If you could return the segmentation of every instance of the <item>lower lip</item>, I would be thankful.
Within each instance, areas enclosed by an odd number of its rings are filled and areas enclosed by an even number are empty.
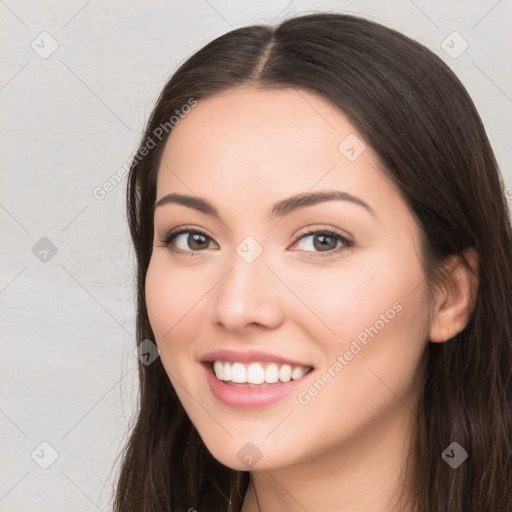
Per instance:
[[[290,381],[286,383],[280,383],[270,384],[263,387],[253,388],[232,386],[217,378],[214,374],[210,363],[202,363],[211,392],[217,399],[230,406],[242,409],[253,409],[262,408],[277,402],[295,392],[315,370],[313,370],[300,379]]]

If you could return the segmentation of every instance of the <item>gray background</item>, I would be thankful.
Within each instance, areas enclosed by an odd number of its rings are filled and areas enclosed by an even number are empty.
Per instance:
[[[183,60],[212,39],[236,27],[279,20],[293,13],[325,9],[361,15],[396,29],[426,45],[447,62],[465,84],[479,110],[507,184],[512,187],[512,153],[510,141],[512,121],[512,73],[510,65],[512,6],[511,0],[451,1],[402,0],[382,1],[277,1],[191,0],[182,2],[73,0],[69,2],[0,0],[0,119],[2,134],[0,141],[0,257],[1,356],[0,361],[0,511],[110,511],[116,457],[125,440],[137,393],[134,325],[133,258],[124,211],[124,180],[100,201],[92,194],[136,151],[143,126],[166,79]]]

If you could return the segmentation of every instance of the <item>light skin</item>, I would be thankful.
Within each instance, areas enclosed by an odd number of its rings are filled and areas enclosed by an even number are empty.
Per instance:
[[[219,212],[220,220],[180,204],[168,203],[156,208],[154,246],[145,284],[148,312],[163,364],[185,410],[211,454],[225,466],[252,473],[242,512],[258,512],[254,491],[255,487],[261,511],[339,511],[342,504],[344,512],[391,512],[394,493],[400,490],[400,471],[408,455],[409,424],[423,378],[422,366],[427,343],[448,341],[468,323],[477,283],[458,257],[451,258],[447,279],[430,302],[420,259],[419,227],[403,197],[379,168],[378,159],[369,146],[352,162],[337,147],[350,133],[364,143],[364,139],[339,109],[310,92],[293,90],[267,91],[242,87],[201,101],[173,130],[166,145],[157,179],[157,202],[170,192],[207,199]],[[397,303],[402,307],[357,354],[306,404],[300,404],[296,393],[260,410],[241,410],[226,405],[212,395],[199,362],[207,352],[224,348],[241,351],[261,350],[311,364],[316,369],[300,392],[305,391],[345,353],[362,330],[373,325]],[[352,202],[333,200],[297,209],[278,219],[266,216],[274,203],[299,193],[341,190],[362,200],[374,211]],[[248,235],[254,238],[264,251],[253,263],[247,263],[235,250]],[[186,226],[204,230],[208,236],[194,240],[193,234],[181,234],[166,248],[161,241],[169,230]],[[263,454],[254,467],[248,468],[236,454],[249,441]],[[337,238],[322,238],[325,227],[336,231],[353,241],[350,247]],[[296,241],[307,227],[321,232]],[[470,250],[466,256],[476,267],[476,257]],[[195,256],[173,252],[171,248],[187,251]]]

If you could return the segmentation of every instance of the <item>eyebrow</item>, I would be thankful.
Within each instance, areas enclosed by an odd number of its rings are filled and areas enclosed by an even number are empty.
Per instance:
[[[374,210],[365,202],[361,199],[351,194],[341,191],[323,191],[311,193],[300,193],[275,203],[267,215],[271,218],[283,217],[294,211],[310,206],[334,200],[349,202],[361,206],[375,217],[377,216]],[[220,219],[219,211],[213,205],[203,198],[173,193],[164,196],[153,205],[153,212],[159,207],[170,203],[179,204],[188,207],[215,218]]]

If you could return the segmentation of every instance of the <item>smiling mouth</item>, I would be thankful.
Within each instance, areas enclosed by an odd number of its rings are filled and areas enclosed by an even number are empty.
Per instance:
[[[220,360],[207,363],[215,378],[225,384],[233,387],[254,388],[261,388],[294,381],[301,379],[313,371],[313,367],[299,366],[295,365],[271,363],[253,363],[249,364],[235,363]]]

